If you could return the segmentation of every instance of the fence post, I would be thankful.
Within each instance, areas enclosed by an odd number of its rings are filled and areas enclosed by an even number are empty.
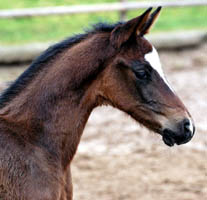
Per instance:
[[[126,10],[124,11],[120,11],[120,21],[125,21],[127,18],[126,13],[127,15],[127,11]],[[123,3],[129,1],[127,0],[120,0],[120,3]]]

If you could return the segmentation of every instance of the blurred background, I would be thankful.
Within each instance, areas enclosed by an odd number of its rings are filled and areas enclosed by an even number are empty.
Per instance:
[[[110,107],[103,107],[95,109],[89,119],[72,166],[75,200],[89,200],[93,199],[106,200],[133,200],[137,199],[150,200],[207,200],[207,119],[206,115],[207,107],[207,0],[162,1],[126,0],[9,0],[0,2],[0,92],[30,65],[32,60],[51,44],[88,29],[93,24],[100,22],[114,23],[120,20],[126,20],[137,16],[150,6],[165,5],[158,20],[148,37],[158,50],[165,73],[172,86],[186,105],[193,117],[196,125],[196,133],[192,141],[185,145],[170,148],[164,145],[160,136],[146,130],[123,113]]]

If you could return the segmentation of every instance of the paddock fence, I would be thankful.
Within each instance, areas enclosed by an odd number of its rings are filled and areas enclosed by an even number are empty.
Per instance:
[[[36,8],[28,8],[20,9],[4,10],[0,10],[0,19],[7,18],[16,18],[33,17],[42,16],[63,15],[67,15],[85,13],[106,12],[119,11],[120,13],[121,19],[124,19],[127,11],[139,9],[143,8],[163,6],[164,7],[175,7],[196,6],[202,6],[207,5],[207,0],[183,0],[171,1],[167,1],[135,2],[129,2],[126,0],[120,0],[120,2],[114,3],[95,4],[91,5],[85,5],[63,6],[48,7]]]
[[[120,20],[125,20],[127,12],[131,10],[135,10],[143,8],[163,6],[164,7],[176,7],[199,6],[206,6],[206,12],[207,10],[207,0],[181,0],[169,1],[133,2],[126,0],[117,0],[120,2],[114,3],[95,4],[89,5],[60,6],[49,7],[33,8],[16,9],[8,10],[0,10],[0,20],[7,19],[34,17],[47,16],[80,14],[84,14],[100,12],[111,12],[118,11],[120,14]],[[150,41],[160,50],[171,49],[185,48],[194,46],[198,46],[202,44],[207,42],[207,31],[192,31],[190,32],[182,32],[155,35],[151,37],[149,36]],[[0,46],[0,63],[16,63],[29,62],[39,55],[43,51],[53,43],[36,43],[32,45],[32,49],[30,44],[26,45],[14,46]]]

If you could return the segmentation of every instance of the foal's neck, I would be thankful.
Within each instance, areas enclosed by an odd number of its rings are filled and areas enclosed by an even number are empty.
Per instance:
[[[108,44],[108,36],[101,34],[97,36],[95,35],[69,49],[67,49],[54,60],[48,63],[48,67],[44,67],[43,69],[25,89],[12,101],[0,111],[0,118],[5,120],[8,123],[12,124],[17,133],[30,142],[43,148],[51,154],[58,158],[62,162],[62,166],[65,167],[69,164],[73,157],[77,148],[79,141],[88,118],[93,108],[98,105],[97,100],[98,96],[99,84],[97,77],[102,69],[102,65],[105,60],[110,57],[110,52],[107,48]]]

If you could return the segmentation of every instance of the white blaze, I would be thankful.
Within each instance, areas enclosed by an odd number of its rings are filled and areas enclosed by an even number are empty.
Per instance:
[[[148,61],[153,68],[153,69],[157,71],[160,76],[172,91],[173,91],[172,87],[171,87],[166,79],[163,71],[162,68],[161,64],[157,50],[153,47],[152,46],[152,51],[146,54],[145,55],[145,60]]]

